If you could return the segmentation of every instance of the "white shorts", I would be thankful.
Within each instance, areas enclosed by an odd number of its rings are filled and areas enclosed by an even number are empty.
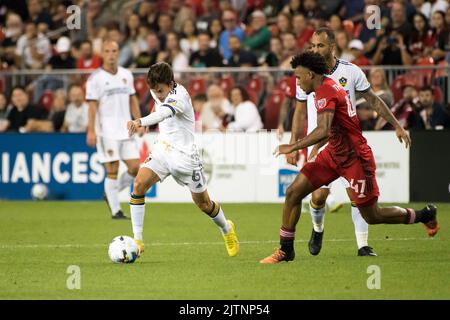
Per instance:
[[[346,188],[346,189],[350,187],[349,183],[348,182],[344,177],[341,177],[337,179],[340,180],[344,188]],[[330,189],[333,182],[327,185],[321,186],[320,188]]]
[[[157,143],[148,158],[142,166],[150,169],[157,174],[162,182],[167,177],[171,175],[178,184],[182,186],[186,186],[194,193],[201,193],[205,191],[207,187],[206,179],[203,172],[203,165],[197,150],[191,154],[188,154],[161,143]]]
[[[138,145],[135,139],[118,140],[97,136],[97,152],[99,156],[99,161],[102,163],[115,162],[113,161],[136,159],[140,158]]]

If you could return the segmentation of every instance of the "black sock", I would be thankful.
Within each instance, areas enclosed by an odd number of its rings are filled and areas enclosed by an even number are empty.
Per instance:
[[[285,239],[280,239],[281,250],[287,254],[289,254],[294,251],[294,239],[287,240]]]

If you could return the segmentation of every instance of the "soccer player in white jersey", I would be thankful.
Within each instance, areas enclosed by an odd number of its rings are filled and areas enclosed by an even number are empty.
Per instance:
[[[330,71],[328,76],[341,85],[347,92],[350,97],[353,108],[356,106],[356,93],[361,94],[376,111],[384,118],[392,124],[397,131],[403,130],[391,116],[385,112],[385,103],[371,90],[370,85],[363,71],[355,65],[346,61],[338,59],[334,56],[335,43],[334,32],[326,28],[321,28],[315,31],[311,39],[311,50],[322,55],[326,60]],[[324,225],[325,203],[330,191],[329,190],[330,186],[325,186],[312,193],[312,197],[310,203],[310,212],[313,223],[313,228],[309,244],[309,250],[312,255],[318,255],[321,249],[324,231]],[[308,94],[308,98],[298,85],[297,90],[296,98],[303,103],[299,103],[294,113],[291,142],[297,140],[300,136],[297,130],[301,129],[299,125],[295,123],[297,119],[304,119],[307,112],[308,124],[308,134],[317,126],[317,114],[314,105],[314,93]],[[377,256],[373,249],[368,244],[368,225],[361,215],[361,213],[352,200],[351,212],[354,225],[358,249],[358,256]],[[308,148],[308,159],[313,159],[326,143],[326,140],[312,147]],[[340,178],[350,197],[350,186],[347,180]],[[296,155],[291,155],[287,157],[288,162],[294,163]],[[351,112],[357,114],[354,108]]]
[[[113,219],[127,219],[120,207],[119,192],[125,188],[130,186],[139,169],[139,149],[134,138],[129,137],[126,125],[131,118],[137,119],[141,117],[138,100],[137,100],[132,73],[128,70],[118,66],[119,46],[115,41],[106,40],[103,44],[102,48],[103,66],[91,74],[86,83],[86,99],[89,105],[87,144],[92,147],[96,146],[100,161],[104,164],[107,175],[104,182],[104,196],[110,209]],[[121,159],[126,165],[128,170],[118,178],[119,163]],[[139,134],[143,134],[146,129],[139,129]]]
[[[169,64],[162,62],[150,66],[147,79],[151,94],[155,101],[155,111],[143,118],[128,122],[128,128],[130,136],[140,128],[150,126],[159,123],[159,134],[158,141],[146,162],[142,165],[134,182],[133,190],[130,201],[130,208],[134,238],[139,248],[139,256],[143,251],[144,247],[143,236],[143,229],[145,209],[145,194],[151,186],[171,175],[178,184],[189,187],[193,200],[200,210],[207,214],[219,228],[223,236],[226,248],[229,256],[236,256],[239,250],[239,243],[235,231],[234,225],[231,220],[227,220],[220,205],[211,200],[206,189],[206,180],[203,173],[203,165],[194,141],[194,134],[195,126],[194,111],[190,97],[186,89],[181,85],[175,82],[173,71]]]

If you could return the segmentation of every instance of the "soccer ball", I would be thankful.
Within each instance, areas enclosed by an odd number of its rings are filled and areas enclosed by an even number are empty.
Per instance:
[[[47,198],[48,194],[48,189],[46,185],[38,183],[40,184],[34,184],[31,190],[31,195],[33,199],[38,200],[43,200]]]
[[[112,262],[117,263],[133,263],[137,259],[138,247],[134,240],[130,237],[126,236],[117,236],[110,242],[108,253],[110,258]]]

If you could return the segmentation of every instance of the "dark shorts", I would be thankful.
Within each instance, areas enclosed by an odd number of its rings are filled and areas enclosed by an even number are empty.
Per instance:
[[[328,185],[339,177],[343,177],[349,182],[352,192],[352,199],[358,207],[363,207],[370,206],[377,202],[379,193],[375,172],[376,166],[373,154],[366,160],[360,158],[356,158],[350,162],[350,164],[344,167],[337,165],[331,156],[329,147],[319,153],[314,161],[306,163],[301,170],[301,173],[304,174],[315,188],[319,188],[324,185]]]

